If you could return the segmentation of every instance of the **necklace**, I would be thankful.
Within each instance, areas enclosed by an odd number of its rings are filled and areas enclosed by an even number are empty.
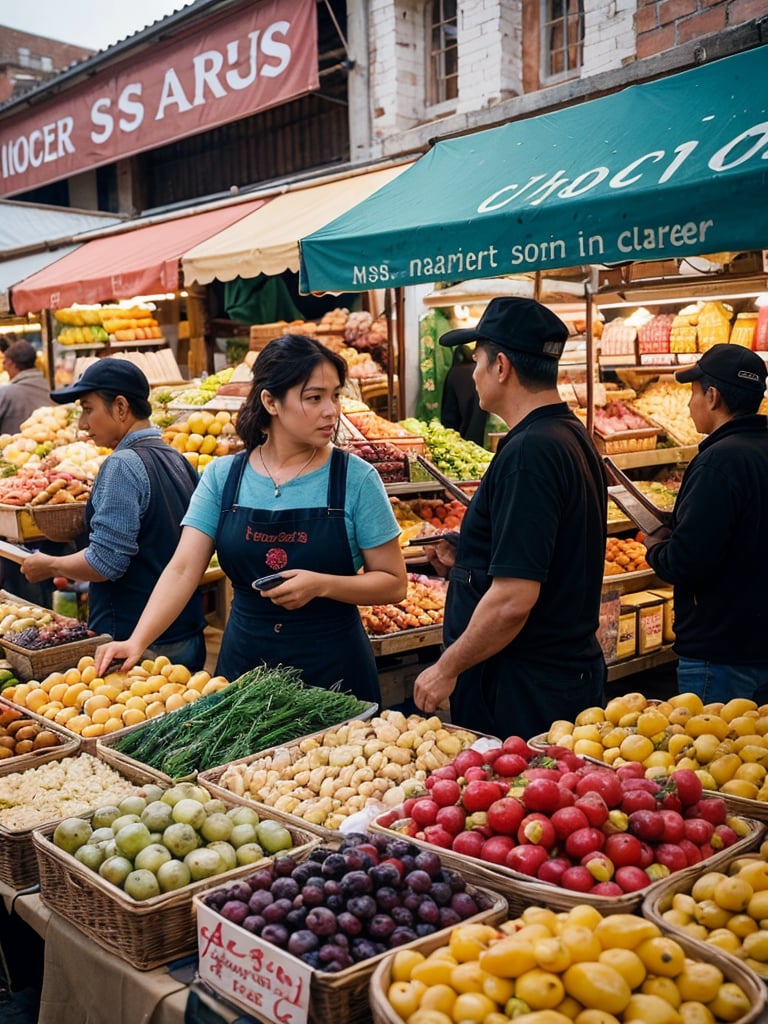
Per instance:
[[[274,497],[280,497],[281,493],[281,487],[297,478],[310,464],[316,455],[317,449],[313,448],[311,454],[307,460],[294,475],[287,480],[283,481],[282,485],[277,481],[269,470],[263,457],[262,446],[258,449],[260,460],[264,470],[274,487]]]

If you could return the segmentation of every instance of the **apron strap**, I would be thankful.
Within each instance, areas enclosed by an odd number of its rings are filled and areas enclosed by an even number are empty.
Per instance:
[[[344,515],[346,491],[346,481],[348,462],[348,453],[338,448],[333,447],[330,461],[327,499],[329,516]]]
[[[249,454],[247,451],[241,451],[233,458],[231,466],[227,476],[222,494],[221,511],[231,511],[239,494],[240,484]]]

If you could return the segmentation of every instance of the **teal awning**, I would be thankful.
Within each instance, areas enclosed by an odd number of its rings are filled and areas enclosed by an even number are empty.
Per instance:
[[[300,241],[302,291],[346,291],[483,277],[593,263],[654,260],[696,254],[768,247],[768,46],[763,46],[664,79],[631,87],[606,97],[440,143],[395,180],[345,214]]]

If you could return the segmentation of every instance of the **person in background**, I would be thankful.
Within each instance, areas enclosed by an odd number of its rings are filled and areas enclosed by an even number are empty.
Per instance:
[[[440,416],[442,424],[459,432],[462,438],[483,446],[488,419],[488,412],[481,409],[473,378],[474,364],[472,350],[468,345],[460,345],[456,347],[451,368],[448,372],[444,381]]]
[[[436,663],[423,671],[413,684],[416,705],[430,715],[450,698],[451,718],[455,724],[501,736],[517,734],[529,738],[546,730],[556,718],[572,719],[586,707],[603,703],[606,668],[597,636],[605,551],[607,494],[604,467],[583,425],[560,398],[557,388],[558,364],[568,333],[565,323],[535,300],[503,297],[492,300],[475,329],[453,330],[440,339],[447,346],[476,341],[474,379],[481,407],[510,425],[466,512],[455,548],[445,541],[427,549],[436,571],[449,576],[444,628],[445,649]]]
[[[183,522],[181,539],[132,635],[123,643],[107,644],[96,652],[98,672],[115,659],[128,670],[185,603],[216,548],[220,566],[232,582],[234,595],[215,672],[232,680],[262,663],[295,665],[307,684],[328,688],[337,684],[364,700],[381,703],[376,663],[357,606],[400,601],[406,595],[407,577],[398,538],[400,532],[380,476],[372,465],[332,445],[340,415],[340,394],[347,374],[344,360],[314,339],[299,335],[285,335],[269,341],[254,364],[252,389],[238,415],[237,428],[246,450],[214,460],[206,468]],[[262,590],[261,579],[278,573],[278,586]]]
[[[679,692],[696,692],[704,703],[725,702],[736,696],[762,701],[768,699],[768,606],[765,599],[765,581],[768,575],[768,420],[757,413],[766,389],[766,364],[758,354],[738,345],[718,344],[706,351],[695,365],[677,371],[676,381],[691,384],[690,412],[697,431],[707,435],[685,472],[674,507],[671,528],[662,528],[645,538],[648,563],[661,578],[674,586],[675,650],[679,657],[677,675]]]
[[[160,431],[150,423],[149,383],[140,369],[126,360],[105,357],[92,364],[73,385],[50,393],[53,401],[61,404],[80,399],[80,427],[97,445],[115,449],[102,463],[86,507],[87,547],[75,553],[57,556],[39,552],[26,558],[20,570],[30,583],[57,577],[89,582],[89,627],[99,633],[107,633],[117,639],[126,639],[135,627],[181,533],[181,521],[198,480],[197,474],[185,457],[161,440]],[[152,656],[162,655],[195,671],[204,667],[206,655],[202,598],[193,590],[153,638]]]
[[[31,343],[23,339],[10,345],[3,354],[4,367],[9,377],[9,384],[0,386],[0,434],[13,434],[18,432],[22,423],[39,407],[50,405],[49,386],[42,372],[36,368],[37,351]]]

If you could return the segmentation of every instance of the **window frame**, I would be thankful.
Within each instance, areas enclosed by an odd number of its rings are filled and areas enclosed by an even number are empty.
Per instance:
[[[458,0],[427,0],[424,6],[423,17],[425,45],[425,108],[432,115],[451,112],[456,109],[459,95],[458,44]],[[445,73],[445,58],[452,50],[455,54],[455,73]],[[435,49],[433,43],[434,34],[437,29],[440,33],[440,47]],[[455,95],[447,95],[446,85],[454,84]],[[446,16],[445,7],[452,4],[454,11],[453,15]],[[453,42],[446,38],[449,34],[452,25],[454,37]],[[437,64],[442,65],[438,74]]]
[[[540,0],[540,69],[541,81],[550,84],[573,79],[579,77],[584,66],[585,24],[584,0]],[[557,25],[565,24],[567,35],[570,27],[575,21],[577,38],[572,44],[568,38],[558,51],[553,51],[550,40],[551,33]],[[567,66],[561,71],[552,71],[553,57],[555,52],[562,54]],[[570,51],[575,47],[577,51],[577,63],[572,66],[568,65],[570,58]],[[559,17],[552,17],[556,4],[562,11]],[[573,5],[577,7],[576,11],[571,13],[569,9]]]

